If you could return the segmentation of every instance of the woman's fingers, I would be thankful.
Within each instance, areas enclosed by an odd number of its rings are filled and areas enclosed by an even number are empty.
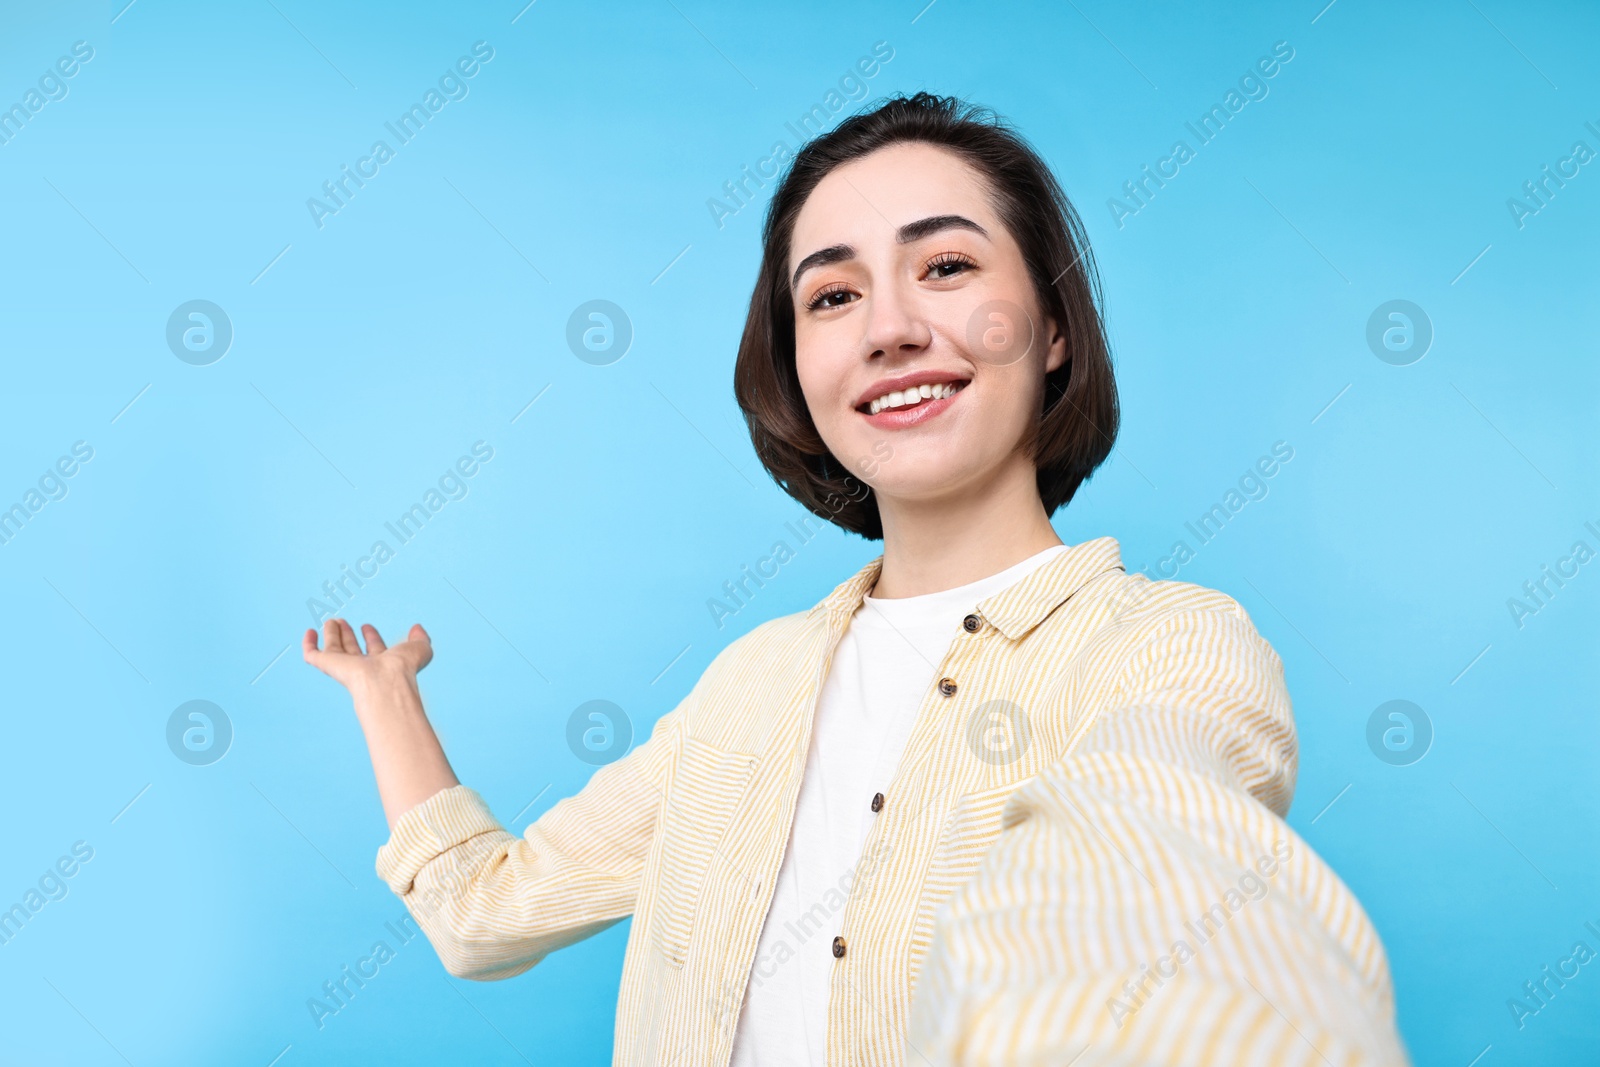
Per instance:
[[[306,662],[315,664],[320,655],[317,631],[312,628],[308,628],[303,636],[302,646],[303,656]]]
[[[343,635],[336,618],[329,618],[323,622],[322,638],[325,650],[330,653],[341,653],[347,651],[344,646]]]
[[[345,618],[337,619],[340,631],[343,637],[344,651],[356,655],[362,655],[362,650],[353,628]]]
[[[304,660],[326,673],[343,675],[348,673],[347,667],[334,667],[344,661],[329,658],[342,655],[373,656],[390,651],[376,627],[370,624],[361,624],[361,630],[367,646],[364,653],[353,626],[344,618],[328,618],[323,624],[321,649],[316,628],[306,629],[302,639],[302,652]],[[420,670],[433,660],[431,638],[421,624],[414,624],[408,633],[406,642],[396,646],[393,652],[411,664],[413,671]],[[349,664],[349,669],[362,669]]]
[[[303,635],[302,644],[303,657],[306,662],[325,674],[345,685],[346,679],[340,676],[345,672],[339,669],[339,648],[335,645],[325,650],[318,649],[318,634],[314,628],[308,628]]]

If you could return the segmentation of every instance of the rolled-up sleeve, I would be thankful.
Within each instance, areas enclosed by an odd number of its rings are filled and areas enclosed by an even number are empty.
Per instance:
[[[556,803],[518,837],[504,828],[477,792],[462,784],[440,791],[397,818],[388,841],[377,851],[376,872],[405,903],[451,975],[485,981],[526,972],[551,952],[599,932],[632,914],[664,793],[670,782],[682,721],[693,695],[657,722],[648,740],[620,759],[597,770],[580,792]]]
[[[931,947],[916,982],[905,1061],[938,1067],[1006,1065],[1390,1065],[1408,1062],[1395,1027],[1392,987],[1381,941],[1353,894],[1283,819],[1293,793],[1297,757],[1294,724],[1280,659],[1233,599],[1207,590],[1200,603],[1150,612],[1116,658],[1116,682],[1077,746],[1011,795],[1002,814],[1001,834],[977,870],[938,912]]]

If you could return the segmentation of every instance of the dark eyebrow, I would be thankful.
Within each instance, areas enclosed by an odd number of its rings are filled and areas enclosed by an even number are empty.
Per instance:
[[[968,229],[988,238],[987,231],[977,223],[963,216],[952,214],[928,217],[902,226],[897,233],[897,243],[904,244],[911,243],[937,232],[953,228]]]
[[[855,249],[846,243],[822,249],[809,254],[798,265],[791,279],[791,291],[797,289],[799,279],[805,271],[825,264],[852,259],[856,254]]]
[[[964,216],[949,214],[927,217],[901,226],[896,233],[897,244],[909,244],[946,229],[967,229],[988,238],[988,233],[982,226]],[[791,290],[797,289],[800,276],[811,268],[831,263],[853,259],[856,255],[855,247],[847,244],[839,244],[813,252],[800,261],[791,279]]]

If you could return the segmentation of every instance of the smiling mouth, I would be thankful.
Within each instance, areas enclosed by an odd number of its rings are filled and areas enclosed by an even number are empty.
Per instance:
[[[899,391],[893,391],[856,407],[857,412],[870,416],[889,411],[907,411],[953,396],[968,384],[965,380],[954,380],[943,383],[929,383]]]

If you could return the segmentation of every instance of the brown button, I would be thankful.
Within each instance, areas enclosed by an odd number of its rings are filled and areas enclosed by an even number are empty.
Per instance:
[[[846,949],[845,939],[841,936],[834,936],[832,943],[832,953],[835,958],[841,958],[845,955]]]
[[[962,625],[966,632],[971,633],[975,633],[981,628],[982,622],[981,618],[975,614],[968,614],[963,620]]]
[[[880,811],[884,802],[884,795],[880,792],[873,795],[871,802],[871,810],[875,813]]]
[[[953,696],[957,690],[957,686],[954,680],[947,677],[940,680],[938,684],[939,691],[945,696]]]

